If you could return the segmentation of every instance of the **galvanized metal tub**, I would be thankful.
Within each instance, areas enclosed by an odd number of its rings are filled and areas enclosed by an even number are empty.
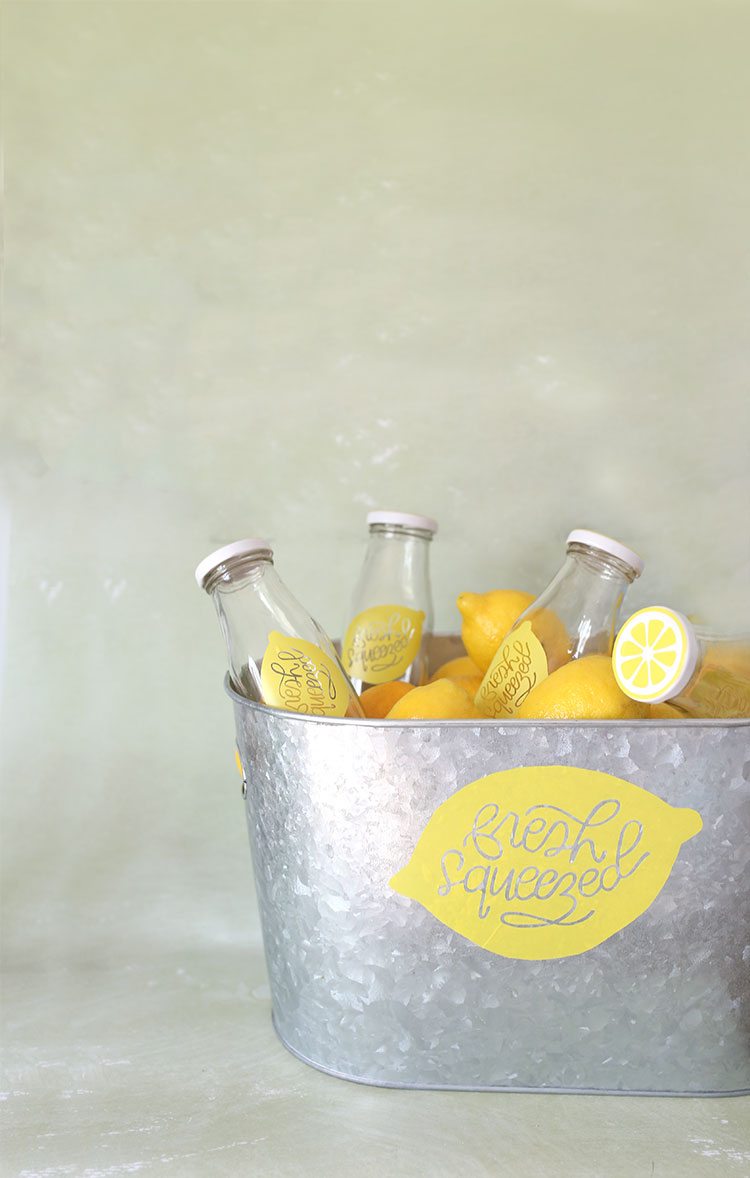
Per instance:
[[[238,745],[247,780],[246,809],[277,1035],[293,1054],[330,1074],[364,1083],[411,1088],[702,1095],[740,1094],[750,1092],[750,721],[596,722],[392,722],[315,719],[254,705],[228,690],[234,704]],[[437,809],[470,782],[519,766],[556,766],[595,770],[640,787],[675,807],[690,807],[703,819],[701,833],[683,844],[662,889],[643,913],[587,952],[541,961],[498,956],[446,925],[422,904],[395,891],[390,880],[404,867]],[[444,643],[437,658],[454,652]]]

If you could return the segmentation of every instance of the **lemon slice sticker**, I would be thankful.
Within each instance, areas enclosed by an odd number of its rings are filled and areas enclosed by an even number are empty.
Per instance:
[[[682,844],[700,832],[703,820],[695,810],[675,808],[645,789],[605,773],[567,766],[522,767],[492,774],[463,787],[436,810],[423,831],[408,863],[390,881],[391,889],[418,902],[444,924],[487,951],[512,959],[543,960],[577,955],[590,950],[633,922],[648,909],[667,882]]]
[[[665,607],[648,607],[633,614],[620,629],[613,649],[612,662],[615,677],[622,691],[631,698],[646,703],[658,703],[678,695],[693,674],[697,658],[697,643],[690,623],[681,614]]]

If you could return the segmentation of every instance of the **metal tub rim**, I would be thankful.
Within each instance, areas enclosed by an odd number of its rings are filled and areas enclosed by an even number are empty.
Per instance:
[[[563,719],[442,719],[438,718],[391,720],[344,717],[318,717],[261,704],[242,695],[233,688],[228,673],[224,680],[224,687],[227,694],[234,702],[251,710],[282,717],[286,720],[316,725],[349,727],[353,725],[371,728],[434,728],[442,726],[486,729],[536,727],[558,728],[571,726],[593,728],[622,728],[642,726],[676,728],[717,728],[750,726],[750,718],[668,719],[663,718],[645,719],[589,719],[585,720]]]

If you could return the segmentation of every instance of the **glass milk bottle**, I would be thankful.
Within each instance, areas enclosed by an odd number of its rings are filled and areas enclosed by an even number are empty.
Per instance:
[[[438,524],[429,517],[389,511],[373,511],[368,514],[369,537],[363,566],[353,597],[349,618],[342,642],[342,664],[359,692],[374,685],[401,680],[417,685],[426,682],[428,672],[426,641],[432,630],[433,609],[429,569],[430,544]]]
[[[234,690],[252,700],[274,707],[318,717],[364,716],[357,696],[342,667],[332,641],[289,591],[275,570],[272,550],[266,540],[246,539],[229,544],[210,554],[197,566],[196,581],[213,599],[227,648],[230,680]]]
[[[654,606],[639,610],[624,623],[617,636],[612,655],[613,670],[621,690],[631,698],[653,705],[667,702],[686,718],[750,718],[750,635],[724,638],[697,630],[683,614],[666,607]]]
[[[637,554],[617,541],[595,532],[579,529],[568,534],[565,561],[547,588],[519,617],[501,643],[486,673],[475,699],[477,707],[490,717],[512,718],[534,686],[563,664],[586,655],[598,653],[611,654],[616,630],[618,614],[628,586],[643,572],[643,562]]]

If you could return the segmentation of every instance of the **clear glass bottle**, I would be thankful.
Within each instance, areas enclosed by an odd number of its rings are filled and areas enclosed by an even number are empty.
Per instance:
[[[429,547],[438,525],[429,517],[389,511],[373,511],[368,514],[369,537],[363,566],[353,596],[349,618],[342,641],[342,662],[357,690],[400,679],[418,686],[426,681],[428,673],[426,641],[432,630],[433,608],[429,568]]]
[[[620,688],[633,699],[650,704],[668,703],[686,718],[750,718],[750,634],[722,637],[694,627],[686,617],[677,611],[661,606],[643,608],[627,619],[617,635],[612,655],[613,669]]]
[[[578,528],[568,535],[565,562],[549,585],[519,617],[498,648],[476,696],[476,704],[488,717],[511,718],[536,684],[567,662],[594,653],[611,654],[616,630],[618,614],[628,586],[643,572],[643,562],[637,554],[618,542],[598,533]]]
[[[227,648],[230,679],[234,690],[250,699],[270,706],[315,716],[364,716],[356,693],[343,669],[332,641],[289,591],[274,569],[272,550],[266,540],[246,539],[224,546],[201,561],[196,570],[196,582],[213,598]]]

